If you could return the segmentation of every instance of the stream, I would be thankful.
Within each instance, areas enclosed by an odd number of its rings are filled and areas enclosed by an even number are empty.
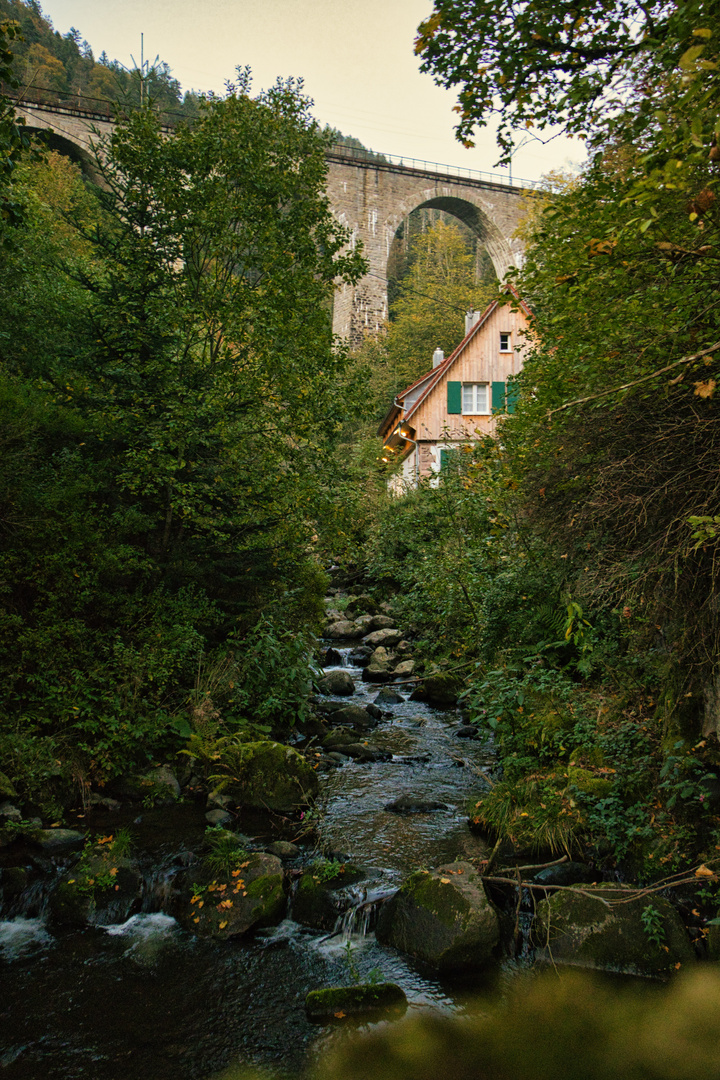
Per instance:
[[[494,759],[478,741],[456,738],[460,717],[456,711],[443,712],[409,698],[409,687],[401,687],[402,703],[382,707],[393,713],[370,734],[373,745],[392,755],[391,760],[360,764],[349,759],[321,776],[321,838],[324,847],[363,868],[366,878],[353,888],[358,910],[345,916],[332,935],[298,926],[290,915],[280,925],[250,938],[223,942],[193,937],[161,910],[173,875],[188,861],[187,837],[201,836],[206,824],[202,808],[180,805],[143,812],[131,827],[144,858],[145,894],[141,911],[123,923],[53,935],[44,922],[44,902],[58,869],[49,861],[26,855],[44,873],[26,893],[5,902],[0,915],[0,1064],[3,1080],[122,1080],[198,1080],[239,1064],[256,1064],[297,1070],[348,1029],[310,1024],[303,1005],[307,991],[379,975],[403,987],[410,1009],[460,1010],[477,984],[449,985],[409,958],[377,944],[372,929],[374,900],[390,893],[410,871],[461,858],[476,861],[485,856],[487,846],[467,829],[467,800],[483,788],[482,775]],[[363,705],[373,701],[381,687],[363,682],[361,668],[345,667],[356,683],[353,697],[324,700]],[[398,814],[384,808],[402,795],[446,806],[433,812]],[[123,825],[106,812],[97,825],[90,818],[82,824],[93,833]],[[248,834],[259,851],[272,837],[255,833],[243,817],[237,827]],[[339,650],[345,664],[350,649]]]

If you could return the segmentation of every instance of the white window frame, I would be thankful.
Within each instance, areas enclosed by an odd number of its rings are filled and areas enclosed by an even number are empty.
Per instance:
[[[476,383],[462,383],[462,415],[490,415],[490,387],[488,382],[478,382]],[[484,390],[484,407],[479,407],[482,403],[479,399],[483,396],[478,393],[480,389]],[[469,395],[471,399],[467,405],[466,403]],[[466,394],[466,391],[470,391],[470,395]]]
[[[502,353],[513,353],[512,336],[511,332],[500,332],[500,346],[499,351]],[[503,338],[507,338],[507,342],[505,347],[503,347]]]

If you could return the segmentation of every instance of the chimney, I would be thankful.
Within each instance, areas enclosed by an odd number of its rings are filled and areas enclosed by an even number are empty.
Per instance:
[[[443,350],[437,347],[433,354],[433,368],[435,368],[441,364],[444,360],[444,354]]]
[[[481,312],[471,309],[466,313],[465,320],[465,336],[467,336],[480,319]]]

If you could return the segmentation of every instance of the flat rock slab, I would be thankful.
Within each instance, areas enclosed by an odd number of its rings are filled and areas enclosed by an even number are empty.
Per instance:
[[[373,716],[365,709],[360,706],[351,704],[343,706],[332,714],[332,723],[362,730],[367,730],[376,727],[378,722],[377,718]]]
[[[429,871],[420,870],[411,875],[392,898],[381,907],[376,933],[379,941],[417,957],[444,971],[481,969],[487,965],[499,940],[499,921],[496,911],[487,899],[481,878],[471,863],[460,861]]]
[[[85,834],[76,830],[61,828],[51,828],[49,829],[39,829],[28,837],[31,842],[45,851],[51,852],[64,850],[69,851],[82,847],[85,842]]]
[[[379,706],[384,706],[403,703],[404,698],[394,690],[390,688],[382,688],[374,699],[374,705]]]
[[[305,1006],[308,1019],[318,1022],[341,1020],[347,1017],[383,1012],[390,1012],[398,1017],[405,1012],[407,1005],[406,995],[400,986],[392,983],[380,983],[378,984],[365,984],[312,991],[306,997]]]

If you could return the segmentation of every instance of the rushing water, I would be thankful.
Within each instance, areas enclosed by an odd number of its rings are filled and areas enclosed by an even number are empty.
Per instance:
[[[411,1010],[430,1007],[447,1011],[462,1007],[463,994],[399,953],[379,947],[371,931],[374,901],[390,892],[410,870],[459,858],[481,859],[484,845],[467,830],[467,799],[484,786],[481,776],[492,760],[478,743],[454,737],[459,715],[439,712],[419,702],[402,701],[367,739],[393,756],[390,761],[359,765],[351,760],[324,776],[322,840],[327,848],[348,854],[367,874],[352,892],[356,906],[330,935],[304,929],[290,919],[253,939],[220,943],[191,936],[160,910],[171,876],[186,859],[186,846],[178,841],[172,813],[146,815],[135,831],[154,846],[148,864],[144,909],[124,923],[53,936],[42,921],[43,898],[53,881],[52,866],[0,924],[0,1064],[3,1080],[171,1080],[196,1080],[243,1061],[294,1069],[341,1033],[308,1023],[303,1006],[308,990],[369,977],[373,972],[404,987]],[[443,804],[448,808],[422,814],[399,815],[384,808],[402,795]],[[349,668],[356,681],[355,705],[374,700],[380,687],[361,683],[361,670]],[[202,815],[195,812],[191,820],[196,833],[203,827]],[[159,822],[170,822],[163,834]]]

